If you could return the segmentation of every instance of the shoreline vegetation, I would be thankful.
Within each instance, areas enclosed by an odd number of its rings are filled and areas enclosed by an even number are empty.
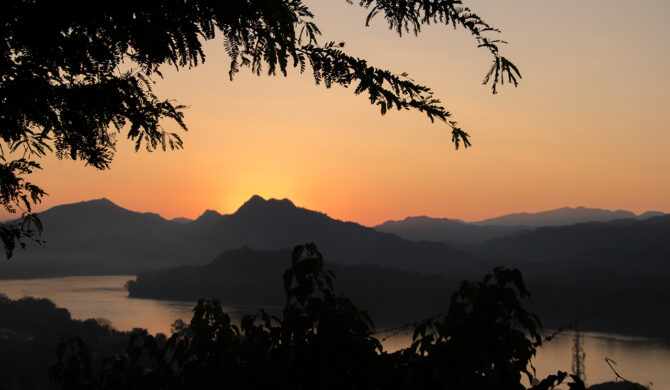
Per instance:
[[[557,329],[568,326],[579,318],[581,330],[588,331],[646,337],[670,344],[667,331],[670,314],[658,311],[670,298],[670,292],[661,288],[663,283],[631,284],[629,278],[596,272],[570,273],[557,271],[548,277],[536,272],[523,270],[525,280],[533,294],[528,301],[529,307],[540,315],[546,328]],[[290,250],[262,251],[247,248],[224,252],[207,265],[191,265],[140,273],[126,284],[130,297],[170,300],[196,300],[203,297],[218,298],[226,305],[283,305],[282,285],[275,277],[286,267]],[[338,290],[369,311],[378,324],[393,327],[421,318],[429,317],[446,310],[445,299],[458,288],[460,280],[442,275],[429,275],[368,265],[358,266],[326,263],[326,267],[333,270],[337,276]]]
[[[560,372],[546,378],[534,378],[527,369],[536,349],[544,342],[537,317],[523,308],[528,292],[518,271],[499,268],[479,282],[463,282],[448,299],[448,311],[439,316],[415,323],[412,346],[393,352],[386,352],[379,342],[369,316],[343,295],[335,295],[333,273],[324,269],[323,259],[314,245],[296,247],[292,254],[292,265],[283,275],[283,290],[287,297],[281,315],[273,316],[263,311],[244,317],[239,326],[232,324],[217,300],[199,300],[191,323],[175,322],[172,336],[150,335],[144,331],[118,332],[102,321],[71,319],[69,313],[45,299],[1,300],[2,318],[20,322],[24,313],[39,311],[46,314],[30,332],[12,334],[11,343],[0,342],[1,347],[30,340],[34,346],[37,334],[43,349],[60,332],[66,330],[72,336],[62,339],[57,350],[58,359],[49,370],[51,378],[62,388],[78,388],[82,386],[97,389],[125,388],[132,383],[161,388],[185,388],[197,384],[205,386],[234,382],[243,388],[276,382],[278,373],[290,381],[283,386],[335,388],[348,388],[355,383],[366,388],[402,388],[467,382],[482,387],[491,381],[520,385],[522,376],[528,376],[533,389],[544,389],[558,382],[572,380],[571,389],[585,388],[579,379]],[[35,382],[40,375],[23,376],[4,386],[13,387],[30,377]],[[467,356],[490,356],[476,364]],[[234,366],[221,371],[223,362]],[[199,362],[195,367],[188,363],[194,359]],[[2,328],[17,325],[3,324]]]

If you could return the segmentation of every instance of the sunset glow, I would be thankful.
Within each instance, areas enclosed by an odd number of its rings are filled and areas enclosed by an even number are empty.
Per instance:
[[[481,82],[490,60],[466,33],[432,25],[418,36],[397,37],[378,20],[367,29],[364,25],[365,11],[342,2],[309,2],[323,33],[322,41],[343,40],[349,53],[367,58],[371,64],[410,74],[415,80],[432,87],[456,120],[472,136],[473,148],[454,151],[447,127],[414,112],[393,112],[381,117],[377,108],[345,88],[316,86],[309,74],[259,78],[243,71],[231,83],[228,79],[228,61],[220,41],[207,44],[207,63],[192,70],[176,72],[166,68],[156,87],[159,95],[189,106],[185,116],[190,132],[182,134],[186,149],[177,152],[133,153],[131,143],[121,139],[111,170],[101,172],[74,161],[57,161],[52,155],[43,161],[44,169],[30,179],[50,193],[38,209],[105,196],[126,209],[157,212],[167,218],[182,217],[195,218],[207,208],[230,214],[255,193],[267,198],[290,198],[296,205],[325,212],[333,217],[369,225],[413,215],[479,220],[511,212],[544,210],[567,206],[582,206],[643,212],[649,210],[670,211],[670,135],[667,118],[670,58],[670,30],[667,25],[670,3],[660,0],[640,2],[611,0],[546,2],[523,0],[501,2],[489,0],[475,4],[481,15],[503,31],[501,37],[510,43],[502,49],[520,68],[523,78],[518,88],[506,86],[495,96]]]

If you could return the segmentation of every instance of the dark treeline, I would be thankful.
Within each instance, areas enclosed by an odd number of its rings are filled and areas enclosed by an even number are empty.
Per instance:
[[[73,320],[66,309],[58,308],[49,299],[24,298],[13,301],[0,293],[0,389],[38,389],[56,387],[49,382],[48,369],[56,360],[55,347],[62,338],[68,336],[77,336],[91,346],[93,360],[99,363],[100,357],[122,352],[125,348],[130,333],[115,330],[100,320]]]

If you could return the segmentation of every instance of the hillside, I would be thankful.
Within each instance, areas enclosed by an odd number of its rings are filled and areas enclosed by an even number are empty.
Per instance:
[[[375,230],[395,234],[403,238],[418,241],[446,242],[453,245],[466,244],[474,244],[495,238],[501,237],[529,227],[525,226],[480,225],[463,221],[444,218],[433,218],[425,216],[409,217],[402,220],[390,220],[374,227]]]
[[[290,267],[290,250],[268,251],[259,251],[248,248],[244,248],[224,252],[209,264],[198,266],[185,266],[150,272],[140,273],[134,281],[129,281],[127,286],[131,297],[175,300],[196,300],[203,297],[215,297],[220,299],[224,305],[265,306],[282,306],[285,302],[282,278],[283,272]],[[369,311],[379,323],[398,325],[402,322],[427,317],[446,310],[451,293],[458,287],[459,280],[383,268],[378,266],[363,265],[349,266],[328,262],[325,267],[334,271],[336,276],[335,284],[338,293],[343,293],[359,306]]]

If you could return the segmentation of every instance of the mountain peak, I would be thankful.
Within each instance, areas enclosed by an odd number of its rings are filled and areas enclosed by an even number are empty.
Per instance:
[[[286,198],[281,199],[281,200],[273,198],[267,199],[267,200],[262,197],[258,195],[253,195],[250,199],[245,202],[236,212],[235,214],[243,213],[256,210],[261,211],[261,210],[276,209],[292,209],[297,208],[292,201]]]
[[[637,219],[647,219],[653,217],[662,216],[666,215],[666,213],[659,211],[647,211],[643,213],[642,213],[637,216]]]
[[[193,222],[197,224],[205,224],[209,225],[214,223],[221,219],[222,215],[218,212],[214,210],[208,209],[207,209],[194,221]]]
[[[251,207],[264,204],[267,202],[262,196],[255,194],[244,203],[240,208]]]
[[[84,204],[95,205],[104,206],[115,206],[119,207],[119,206],[115,204],[115,203],[108,199],[103,197],[103,198],[87,200],[89,201],[83,201],[79,203]]]
[[[63,204],[55,206],[40,213],[40,215],[49,214],[53,212],[59,212],[62,210],[67,210],[68,213],[71,210],[78,210],[82,209],[89,210],[118,210],[129,211],[119,206],[110,200],[106,198],[99,198],[67,204]]]
[[[169,220],[169,221],[177,223],[184,224],[190,223],[194,221],[193,219],[182,217],[176,217]]]

